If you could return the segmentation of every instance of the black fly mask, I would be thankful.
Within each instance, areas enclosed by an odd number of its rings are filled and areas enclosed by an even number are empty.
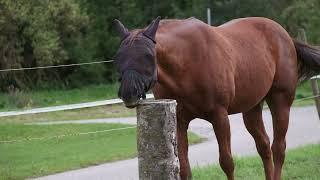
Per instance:
[[[158,18],[150,24],[146,29],[135,33],[131,33],[124,27],[120,21],[116,20],[115,23],[117,29],[122,39],[120,46],[115,58],[115,62],[119,73],[120,73],[120,80],[121,84],[118,92],[118,96],[122,99],[127,107],[135,107],[140,99],[141,98],[145,99],[147,91],[151,89],[157,80],[156,56],[155,47],[156,42],[155,39],[155,34],[159,24],[160,18]]]

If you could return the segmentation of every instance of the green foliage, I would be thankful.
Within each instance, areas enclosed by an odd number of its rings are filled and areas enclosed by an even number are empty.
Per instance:
[[[285,25],[286,29],[289,30],[295,37],[297,34],[297,30],[300,28],[304,28],[307,32],[308,39],[309,39],[311,43],[315,44],[319,44],[320,42],[320,33],[319,29],[320,25],[320,11],[318,10],[320,7],[320,1],[316,0],[295,0],[292,5],[287,7],[283,12],[281,15],[281,20]]]
[[[282,24],[289,32],[293,37],[296,37],[298,28],[304,28],[307,32],[307,34],[311,43],[316,44],[320,44],[320,33],[318,30],[320,26],[320,13],[318,10],[320,7],[320,1],[316,0],[258,0],[260,1],[252,0],[219,0],[214,2],[215,24],[220,24],[227,21],[235,18],[253,16],[258,16],[267,17],[272,19]]]
[[[59,0],[52,1],[48,0],[22,0],[18,1],[6,0],[0,0],[0,69],[38,66],[45,65],[64,64],[112,59],[119,45],[119,39],[113,28],[113,19],[120,19],[129,29],[138,28],[143,28],[157,16],[164,18],[187,18],[193,16],[206,22],[206,10],[209,6],[212,10],[212,19],[215,26],[236,18],[252,16],[261,16],[271,18],[282,24],[294,38],[298,28],[305,28],[310,42],[316,44],[320,43],[319,21],[320,13],[320,1],[316,0],[210,0],[181,0],[173,1],[165,0],[161,1],[149,0]],[[110,64],[33,71],[0,73],[0,90],[5,91],[11,86],[17,87],[21,89],[38,88],[66,87],[71,88],[84,86],[90,84],[97,84],[114,82],[117,78],[114,66]]]
[[[77,3],[71,0],[58,0],[54,1],[46,0],[23,0],[19,1],[1,0],[0,3],[0,56],[1,60],[0,65],[1,69],[50,65],[61,64],[74,61],[71,53],[70,55],[65,46],[75,46],[81,35],[81,31],[88,22],[88,17],[82,13]],[[12,85],[16,87],[23,88],[27,85],[35,85],[44,80],[59,80],[63,78],[63,73],[53,70],[40,70],[36,71],[30,71],[15,73],[11,72],[7,73],[1,73],[1,89],[3,90]]]
[[[221,0],[217,1],[214,1],[214,20],[215,24],[221,24],[227,21],[237,18],[255,16],[259,16],[272,18],[275,16],[275,12],[273,4],[270,0],[258,0],[260,1],[252,0],[236,0],[238,1],[232,0]]]

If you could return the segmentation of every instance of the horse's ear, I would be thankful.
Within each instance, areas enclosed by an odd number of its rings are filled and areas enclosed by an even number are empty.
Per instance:
[[[122,40],[126,38],[129,34],[129,33],[128,29],[124,27],[124,26],[119,20],[115,19],[114,21],[114,25],[116,29],[120,36],[120,37]]]
[[[155,42],[155,38],[156,32],[158,28],[161,17],[159,16],[144,30],[143,34]]]

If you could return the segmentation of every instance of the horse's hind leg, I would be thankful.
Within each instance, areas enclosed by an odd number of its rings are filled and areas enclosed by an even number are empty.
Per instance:
[[[289,119],[290,107],[293,101],[294,97],[294,93],[295,92],[291,93],[284,91],[271,91],[268,95],[267,99],[266,99],[270,109],[272,115],[273,121],[273,130],[274,138],[273,142],[272,147],[274,166],[274,180],[280,180],[281,178],[282,165],[283,165],[285,157],[286,141],[286,135],[288,127]]]
[[[212,115],[213,119],[211,120],[218,143],[219,147],[219,162],[221,167],[227,176],[228,180],[233,180],[234,178],[234,165],[232,157],[231,148],[231,136],[230,127],[227,110],[223,108],[219,109],[218,107]]]
[[[245,125],[249,133],[251,134],[255,141],[257,150],[263,162],[265,173],[266,180],[272,180],[273,174],[272,153],[271,155],[270,143],[269,138],[265,130],[262,117],[262,104],[258,104],[258,105],[254,107],[254,108],[247,112],[243,113],[243,117]]]

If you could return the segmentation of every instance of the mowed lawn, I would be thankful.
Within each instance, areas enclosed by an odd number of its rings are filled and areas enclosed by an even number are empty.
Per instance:
[[[125,129],[117,131],[105,132],[90,134],[79,135],[79,133],[91,132],[107,130],[128,127],[134,127],[130,125],[112,124],[74,124],[52,125],[34,125],[12,124],[0,124],[0,141],[19,140],[30,139],[25,141],[8,143],[0,143],[0,179],[22,179],[41,176],[73,169],[76,169],[107,162],[131,158],[136,156],[136,128]],[[203,140],[194,134],[189,133],[189,139],[193,144]],[[50,139],[51,136],[69,135],[63,137]],[[32,138],[50,138],[41,140],[31,140]]]
[[[117,104],[115,105],[111,105],[94,107],[86,108],[71,110],[51,112],[45,113],[31,114],[16,116],[4,117],[0,117],[0,124],[3,123],[26,123],[37,122],[56,121],[79,120],[101,119],[106,118],[132,117],[136,116],[136,109],[130,109],[126,108],[123,104]]]
[[[311,145],[303,147],[293,150],[289,150],[286,155],[286,159],[284,165],[282,179],[285,180],[320,180],[320,144],[317,145]],[[259,157],[249,157],[245,158],[235,158],[235,179],[242,180],[264,180],[264,172],[262,162]],[[225,180],[226,177],[221,169],[219,165],[215,165],[202,168],[197,168],[193,169],[193,179],[198,180]]]

